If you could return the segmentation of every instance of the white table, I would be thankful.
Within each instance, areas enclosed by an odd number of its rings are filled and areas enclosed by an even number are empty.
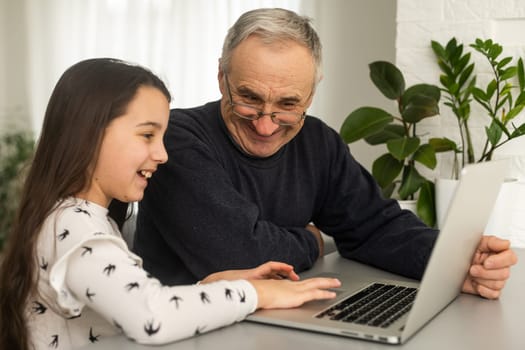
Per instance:
[[[320,350],[341,349],[378,350],[393,349],[406,350],[410,349],[417,350],[486,350],[525,350],[525,249],[516,249],[520,261],[512,270],[512,274],[500,299],[495,301],[484,300],[480,297],[462,294],[409,340],[405,345],[385,345],[366,341],[340,337],[247,322],[243,322],[192,338],[162,346],[147,346],[136,344],[122,336],[107,338],[97,343],[82,347],[83,350],[131,350],[135,349],[182,350],[216,349],[271,350],[291,349],[306,350],[311,349]],[[338,259],[344,259],[335,252],[324,257],[320,264],[329,264]]]

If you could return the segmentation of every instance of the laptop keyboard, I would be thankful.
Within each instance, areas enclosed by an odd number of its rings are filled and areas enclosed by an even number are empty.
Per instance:
[[[320,313],[315,317],[338,321],[349,322],[366,325],[385,328],[394,322],[400,317],[410,310],[417,292],[417,288],[413,288],[396,285],[379,283],[373,283],[364,289],[352,295]]]

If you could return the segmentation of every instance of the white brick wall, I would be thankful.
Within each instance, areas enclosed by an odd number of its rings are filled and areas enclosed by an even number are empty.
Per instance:
[[[463,44],[465,49],[471,51],[472,58],[476,65],[476,70],[481,86],[485,86],[483,79],[489,67],[480,54],[467,46],[477,38],[492,39],[502,45],[504,56],[525,57],[525,0],[397,0],[396,63],[404,73],[408,85],[421,82],[432,83],[438,85],[440,72],[429,43],[432,39],[444,45],[453,37]],[[423,132],[428,131],[430,136],[445,136],[458,141],[456,118],[445,105],[441,105],[441,115],[436,118],[430,118],[419,131]],[[471,122],[476,144],[481,143],[488,117],[479,109],[472,109]],[[440,160],[439,168],[434,175],[446,177],[450,176],[450,156],[442,155]],[[520,152],[525,156],[525,136],[519,142],[519,151],[511,150],[512,153]],[[525,119],[523,115],[517,120],[521,124]],[[479,154],[481,145],[476,150]],[[472,107],[477,107],[475,102]]]

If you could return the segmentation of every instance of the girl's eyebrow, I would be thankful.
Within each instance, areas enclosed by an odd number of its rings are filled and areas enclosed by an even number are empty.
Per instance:
[[[147,122],[140,123],[135,126],[137,127],[152,126],[158,129],[162,128],[161,127],[161,124],[156,122],[147,121]]]

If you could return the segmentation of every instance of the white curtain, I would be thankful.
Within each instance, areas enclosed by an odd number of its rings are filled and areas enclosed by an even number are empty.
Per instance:
[[[66,68],[83,59],[93,57],[113,57],[127,60],[149,67],[166,82],[174,98],[172,106],[183,107],[195,106],[220,97],[216,79],[218,59],[226,32],[240,14],[250,9],[261,7],[284,7],[304,14],[305,3],[300,0],[90,0],[19,0],[17,7],[12,3],[6,6],[23,19],[10,21],[23,33],[26,44],[17,50],[22,59],[4,58],[3,62],[8,62],[11,69],[19,70],[19,74],[9,74],[11,78],[23,78],[26,87],[19,89],[25,97],[21,99],[29,116],[30,127],[38,137],[48,98],[57,80]],[[10,82],[2,79],[5,92]],[[6,32],[7,43],[10,44],[10,35]],[[307,11],[312,12],[311,2]]]

